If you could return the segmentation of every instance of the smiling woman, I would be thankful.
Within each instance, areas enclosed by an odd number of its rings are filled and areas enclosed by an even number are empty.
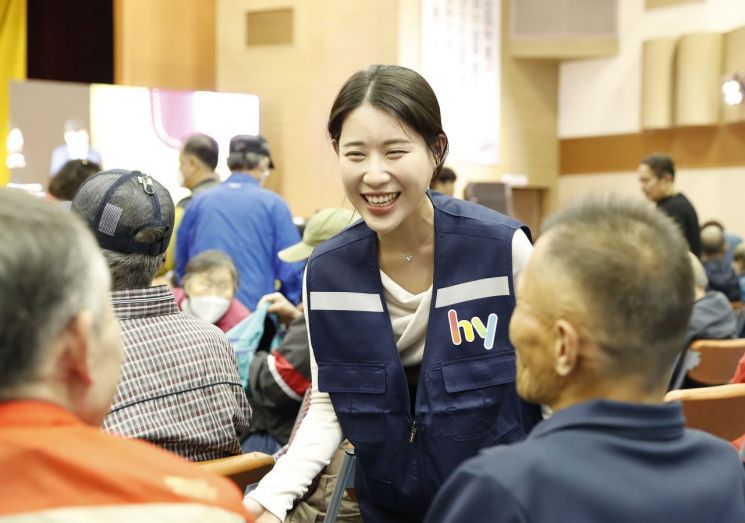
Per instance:
[[[399,66],[373,66],[352,76],[342,87],[332,107],[328,125],[346,194],[363,219],[316,249],[306,268],[305,298],[311,347],[312,398],[310,410],[289,450],[246,501],[250,509],[264,521],[279,521],[331,456],[343,435],[353,443],[357,459],[356,492],[365,522],[422,521],[433,496],[452,469],[484,447],[522,439],[539,418],[538,408],[519,399],[515,390],[515,361],[507,330],[515,303],[514,282],[532,250],[526,226],[486,208],[427,191],[431,180],[445,161],[448,141],[441,124],[439,105],[430,85],[416,72]]]

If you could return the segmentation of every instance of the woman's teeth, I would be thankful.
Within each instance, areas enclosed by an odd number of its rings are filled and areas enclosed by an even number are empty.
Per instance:
[[[384,207],[392,203],[397,197],[399,193],[391,193],[393,194],[379,195],[363,195],[368,203],[374,206]]]

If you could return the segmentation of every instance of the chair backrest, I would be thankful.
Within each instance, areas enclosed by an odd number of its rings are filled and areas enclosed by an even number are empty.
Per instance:
[[[248,485],[259,482],[274,466],[275,462],[274,457],[258,452],[251,452],[234,456],[195,463],[204,469],[216,474],[229,478],[244,492]]]
[[[688,350],[700,353],[700,362],[696,367],[688,371],[688,378],[705,385],[722,385],[730,382],[735,373],[739,361],[745,353],[745,339],[730,339],[728,340],[698,340],[692,343]]]
[[[745,405],[745,384],[730,384],[726,385],[689,389],[677,390],[666,393],[665,401],[678,401],[682,402],[687,427],[702,430],[729,441],[745,434]]]

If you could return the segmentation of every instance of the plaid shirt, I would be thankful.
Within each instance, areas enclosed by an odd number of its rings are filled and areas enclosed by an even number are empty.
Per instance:
[[[164,286],[112,292],[112,302],[121,326],[124,344],[125,360],[115,399],[103,426],[106,431],[147,440],[190,460],[200,461],[224,457],[241,453],[240,438],[248,429],[250,409],[241,384],[232,347],[220,330],[198,318],[180,312],[170,290]]]

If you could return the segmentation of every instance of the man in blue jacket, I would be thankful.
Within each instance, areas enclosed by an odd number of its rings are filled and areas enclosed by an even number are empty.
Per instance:
[[[293,303],[299,303],[302,280],[302,264],[286,264],[276,256],[279,251],[301,240],[287,204],[279,195],[260,186],[273,166],[267,141],[261,136],[239,135],[231,138],[227,162],[232,174],[220,187],[200,194],[192,200],[177,231],[176,257],[176,276],[178,281],[182,280],[186,265],[191,257],[204,251],[214,249],[223,251],[231,257],[239,272],[239,286],[235,297],[251,310],[255,310],[260,297],[276,291],[275,282],[279,282],[281,292]]]
[[[554,416],[538,425],[523,443],[491,448],[464,463],[443,486],[428,513],[428,522],[523,522],[566,521],[571,523],[653,521],[736,523],[745,521],[745,474],[733,446],[701,432],[685,429],[680,403],[662,403],[673,364],[683,342],[693,302],[692,273],[684,238],[676,232],[673,220],[639,203],[612,199],[587,200],[556,215],[547,224],[520,281],[509,333],[517,354],[517,391],[524,399],[551,407]]]

